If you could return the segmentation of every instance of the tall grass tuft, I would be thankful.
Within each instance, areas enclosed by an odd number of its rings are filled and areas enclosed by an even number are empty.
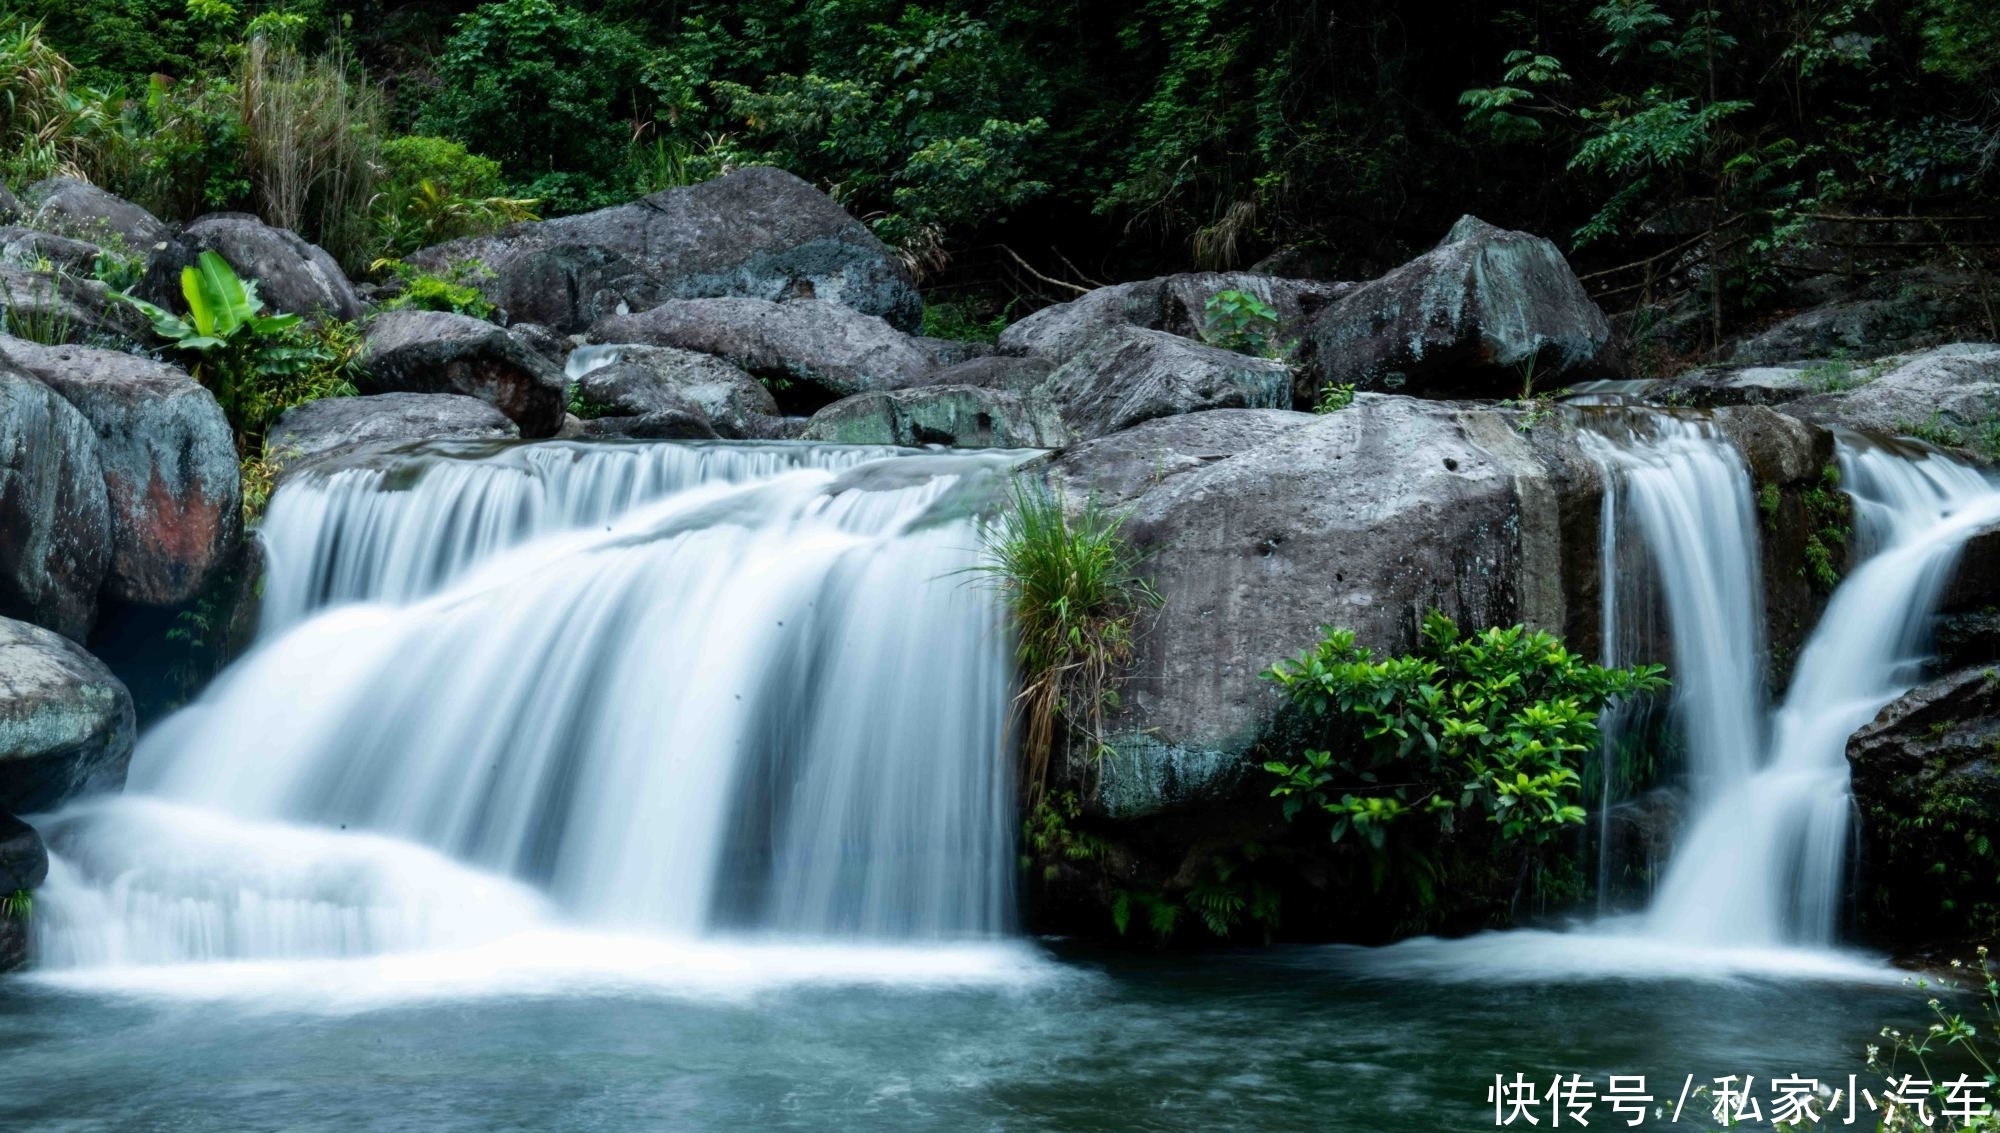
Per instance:
[[[370,209],[379,175],[380,138],[387,132],[383,101],[377,89],[354,77],[348,60],[336,52],[309,60],[261,35],[245,45],[239,93],[245,138],[245,154],[255,210],[266,223],[303,233],[353,270],[365,265],[372,251]]]
[[[0,170],[10,180],[24,184],[52,175],[89,176],[99,160],[99,148],[115,117],[114,101],[103,93],[78,85],[76,68],[43,38],[41,23],[21,23],[0,32],[0,156]]]
[[[1158,606],[1161,598],[1137,572],[1136,557],[1121,533],[1122,519],[1090,500],[1072,517],[1060,496],[1026,479],[1016,479],[1010,492],[1010,506],[984,530],[984,560],[978,568],[1008,600],[1014,617],[1022,685],[1015,704],[1021,726],[1023,786],[1030,811],[1041,802],[1055,745],[1067,738],[1086,738],[1099,756],[1104,750],[1104,715],[1118,705],[1117,690],[1133,655],[1140,613]]]

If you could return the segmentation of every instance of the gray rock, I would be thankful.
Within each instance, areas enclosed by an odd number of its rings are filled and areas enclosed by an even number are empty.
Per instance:
[[[670,347],[625,344],[592,348],[597,364],[588,367],[576,378],[581,396],[600,418],[635,418],[664,413],[685,415],[691,407],[712,429],[709,434],[741,439],[769,436],[771,419],[780,413],[775,399],[760,382],[729,362],[709,355]]]
[[[39,271],[0,261],[0,308],[6,308],[8,326],[15,331],[27,331],[32,324],[37,338],[46,336],[69,342],[100,340],[109,343],[150,341],[151,323],[135,308],[114,298],[109,288],[98,282],[57,272]]]
[[[92,425],[110,511],[110,562],[104,592],[120,600],[151,605],[174,605],[193,598],[231,554],[240,536],[242,507],[239,468],[233,430],[214,396],[179,367],[123,353],[79,346],[49,347],[0,336],[0,354],[65,398]]]
[[[1366,390],[1394,389],[1423,396],[1516,396],[1524,384],[1518,369],[1532,363],[1546,380],[1585,370],[1610,341],[1610,325],[1554,245],[1544,238],[1499,229],[1469,216],[1461,219],[1439,247],[1381,278],[1357,287],[1314,321],[1306,344],[1321,385],[1351,384]]]
[[[1883,360],[1855,370],[1847,380],[1855,383],[1851,389],[1802,397],[1786,404],[1783,411],[1800,419],[1884,435],[1920,433],[1948,444],[1969,444],[1981,429],[2000,428],[2000,345],[1963,343],[1939,347],[1919,354]]]
[[[575,345],[566,337],[540,324],[516,322],[507,327],[508,334],[524,346],[537,353],[558,367],[565,365]]]
[[[98,593],[111,560],[111,520],[95,433],[89,421],[65,399],[12,364],[0,358],[0,533],[0,617],[19,618],[81,641],[94,622]]]
[[[582,421],[577,435],[587,437],[663,440],[692,440],[715,439],[718,435],[714,426],[697,406],[683,399],[676,405],[657,409],[642,415],[599,418]]]
[[[116,240],[133,254],[145,255],[170,236],[170,228],[143,208],[78,179],[55,176],[29,187],[23,194],[29,226],[102,245]]]
[[[489,299],[514,317],[574,333],[622,310],[642,310],[669,299],[735,296],[767,299],[816,298],[884,318],[903,330],[914,330],[921,319],[922,301],[898,256],[830,198],[791,174],[769,167],[752,167],[694,186],[667,190],[628,204],[555,220],[517,225],[495,235],[455,241],[415,253],[409,262],[432,272],[477,259],[492,273],[479,284]]]
[[[19,200],[11,190],[4,184],[0,184],[0,224],[12,224],[24,216],[24,210]]]
[[[40,627],[0,618],[0,811],[31,814],[50,810],[77,796],[121,789],[134,741],[135,721],[132,701],[125,687],[104,665],[71,641]]]
[[[1154,418],[1218,408],[1289,408],[1292,400],[1292,372],[1284,363],[1205,346],[1166,332],[1130,327],[1113,327],[1055,370],[1040,389],[1055,402],[1072,431],[1080,438],[1100,437]]]
[[[1235,290],[1252,294],[1277,312],[1276,348],[1301,337],[1314,316],[1357,285],[1281,278],[1242,272],[1224,273],[1207,272],[1181,274],[1099,288],[1072,301],[1043,308],[1003,330],[998,343],[1003,352],[1041,357],[1060,365],[1110,327],[1132,326],[1200,339],[1207,325],[1206,303],[1220,291]]]
[[[45,263],[74,275],[90,275],[102,250],[98,245],[82,240],[19,226],[0,227],[0,262],[33,270]]]
[[[1857,285],[1842,278],[1808,281],[1805,297],[1816,300],[1815,304],[1733,345],[1729,356],[1734,362],[1768,364],[1834,357],[1869,358],[1918,352],[1964,338],[1993,333],[1986,320],[1980,282],[1972,274],[1932,268],[1917,268],[1869,279]]]
[[[1169,479],[1235,456],[1319,419],[1314,414],[1272,409],[1219,409],[1155,419],[1068,450],[1058,456],[1045,472],[1048,482],[1068,500],[1079,501],[1094,497],[1100,505],[1118,510]]]
[[[268,226],[251,214],[217,213],[198,218],[149,257],[145,274],[135,289],[137,296],[174,310],[182,308],[181,270],[195,263],[203,251],[216,251],[243,279],[254,280],[267,311],[350,321],[360,318],[364,309],[350,281],[330,254],[289,230]]]
[[[1785,366],[1758,365],[1754,366],[1731,365],[1704,367],[1665,380],[1645,383],[1647,400],[1669,405],[1705,408],[1736,405],[1782,405],[1841,383],[1858,379],[1864,367],[1828,362]]]
[[[33,827],[9,814],[0,813],[0,897],[22,890],[32,890],[41,885],[47,874],[48,860],[46,849],[38,833]],[[4,962],[0,960],[0,970],[4,970]]]
[[[803,383],[835,397],[911,385],[934,367],[933,357],[885,321],[830,302],[810,299],[781,303],[749,298],[711,298],[670,301],[637,314],[610,316],[591,327],[590,341],[668,346],[713,355],[761,378]]]
[[[519,426],[522,437],[552,437],[561,426],[565,408],[566,381],[559,369],[491,323],[455,313],[399,309],[378,315],[368,326],[360,362],[367,375],[363,392],[455,393],[475,397],[492,404]]]
[[[494,406],[477,398],[456,394],[427,394],[400,392],[368,396],[332,398],[305,403],[286,411],[266,436],[265,452],[286,472],[320,458],[361,445],[410,442],[438,438],[499,440],[519,437],[519,428]]]
[[[917,386],[940,385],[970,386],[1023,393],[1032,391],[1043,385],[1055,365],[1047,358],[994,355],[973,358],[923,374],[912,383]]]
[[[1059,415],[1039,396],[971,386],[926,386],[917,388],[863,393],[835,402],[816,413],[804,430],[803,439],[841,443],[915,446],[931,444],[980,448],[1052,448],[1067,443],[1068,433]]]

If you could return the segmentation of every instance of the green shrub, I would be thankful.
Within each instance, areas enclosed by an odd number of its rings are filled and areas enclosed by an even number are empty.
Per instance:
[[[538,219],[534,209],[541,202],[531,198],[490,197],[482,198],[466,197],[426,179],[405,197],[392,197],[384,193],[375,219],[380,250],[392,258],[452,239],[493,232],[517,222]]]
[[[477,279],[490,273],[478,260],[470,260],[452,265],[448,273],[442,275],[424,272],[398,260],[378,261],[376,266],[388,270],[400,280],[403,289],[382,305],[384,309],[416,309],[452,312],[483,319],[490,317],[496,309],[477,288]]]
[[[1352,406],[1357,391],[1355,383],[1343,383],[1323,385],[1319,401],[1315,406],[1315,412],[1321,414],[1336,412]]]
[[[0,917],[10,918],[25,924],[32,918],[34,902],[32,893],[25,889],[19,889],[10,894],[0,895]]]
[[[1266,763],[1289,820],[1309,808],[1330,819],[1330,837],[1337,843],[1351,832],[1376,852],[1384,849],[1390,830],[1418,816],[1440,834],[1451,835],[1460,817],[1485,816],[1505,841],[1539,846],[1584,820],[1577,759],[1598,742],[1597,716],[1613,698],[1665,688],[1661,667],[1604,668],[1567,651],[1555,636],[1519,626],[1464,635],[1450,618],[1434,611],[1425,617],[1416,654],[1378,659],[1347,630],[1328,630],[1318,646],[1266,672],[1303,716],[1322,725],[1329,747]]]
[[[1274,353],[1278,328],[1278,312],[1251,293],[1231,289],[1217,292],[1205,301],[1203,337],[1209,344],[1233,351],[1262,355]]]
[[[926,336],[957,341],[994,344],[1009,322],[1005,311],[984,319],[980,318],[972,304],[957,302],[927,302],[924,307],[921,333]]]
[[[1013,483],[1009,505],[983,532],[985,560],[977,569],[991,580],[1011,606],[1022,685],[1016,701],[1022,723],[1023,780],[1030,814],[1042,798],[1050,759],[1058,743],[1072,737],[1085,740],[1098,755],[1104,750],[1104,713],[1117,705],[1117,688],[1133,653],[1140,612],[1158,605],[1159,597],[1137,572],[1135,556],[1120,533],[1122,521],[1090,501],[1072,518],[1060,497],[1023,479]]]

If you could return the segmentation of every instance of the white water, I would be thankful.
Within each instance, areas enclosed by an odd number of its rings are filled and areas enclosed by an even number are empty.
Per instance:
[[[545,444],[485,450],[482,459],[410,459],[284,487],[265,530],[271,561],[265,638],[198,701],[148,733],[134,759],[128,795],[65,812],[43,826],[57,860],[37,903],[36,959],[44,968],[370,956],[445,948],[498,947],[524,933],[585,929],[695,942],[722,931],[883,940],[989,939],[1011,922],[1013,781],[1003,739],[1012,663],[994,596],[965,575],[979,544],[973,516],[1018,458],[1011,454],[895,454],[888,450],[759,446]]]
[[[1833,944],[1840,911],[1849,837],[1847,738],[1919,679],[1929,618],[1965,539],[2000,519],[2000,493],[1978,473],[1926,450],[1897,450],[1843,438],[1839,451],[1844,486],[1855,501],[1857,538],[1865,559],[1839,587],[1801,654],[1785,704],[1766,726],[1763,719],[1760,578],[1749,477],[1738,454],[1703,423],[1657,413],[1626,414],[1587,441],[1616,483],[1605,505],[1605,574],[1616,576],[1625,514],[1645,543],[1671,635],[1676,722],[1687,744],[1692,818],[1640,927],[1650,940],[1705,948],[1756,949]],[[1608,662],[1626,661],[1634,587],[1607,576],[1604,611]]]

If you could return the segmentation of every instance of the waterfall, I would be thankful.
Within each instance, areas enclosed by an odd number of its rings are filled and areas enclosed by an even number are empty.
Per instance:
[[[998,600],[965,571],[977,562],[978,521],[1020,454],[943,454],[828,446],[546,443],[450,447],[296,481],[279,490],[263,533],[269,552],[266,628],[257,646],[193,704],[147,734],[134,758],[128,796],[82,805],[44,825],[56,861],[38,904],[36,949],[44,966],[338,956],[489,941],[547,921],[685,937],[728,930],[896,939],[981,937],[1006,930],[1012,914],[1012,768],[1004,743],[1012,661]]]
[[[1857,543],[1865,558],[1836,591],[1799,658],[1788,696],[1766,726],[1764,718],[1759,565],[1749,475],[1740,457],[1707,423],[1650,410],[1593,415],[1585,443],[1606,472],[1604,632],[1607,664],[1631,659],[1631,614],[1646,607],[1645,590],[1621,570],[1627,518],[1644,544],[1671,640],[1675,722],[1687,745],[1691,819],[1643,921],[1648,935],[1662,940],[1721,946],[1827,945],[1834,939],[1843,885],[1850,816],[1846,739],[1919,678],[1929,617],[1965,539],[2000,519],[2000,493],[1978,473],[1926,449],[1889,447],[1842,435],[1838,448],[1843,487],[1854,501]]]

